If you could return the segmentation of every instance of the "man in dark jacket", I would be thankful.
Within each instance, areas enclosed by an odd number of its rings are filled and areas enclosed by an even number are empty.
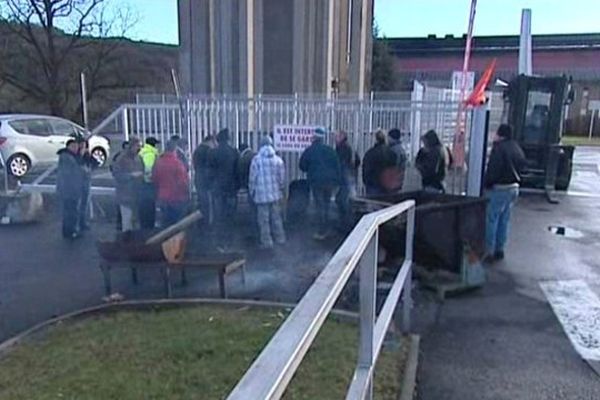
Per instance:
[[[196,149],[193,154],[194,182],[197,195],[198,207],[203,216],[201,221],[206,221],[211,222],[211,181],[213,174],[212,169],[209,163],[209,154],[216,146],[215,140],[213,135],[209,135],[203,139],[201,144]]]
[[[512,130],[510,126],[503,124],[498,128],[488,163],[484,182],[486,190],[486,196],[489,200],[487,210],[486,235],[487,261],[496,261],[504,258],[504,249],[508,235],[511,211],[513,205],[518,197],[521,174],[526,164],[526,160],[523,151],[512,137]]]
[[[434,130],[429,130],[422,138],[423,146],[419,151],[416,158],[415,164],[421,175],[423,190],[441,193],[445,192],[444,182],[447,166],[447,150],[442,144],[437,134]]]
[[[77,227],[78,209],[84,183],[84,178],[83,171],[78,160],[79,144],[75,139],[68,139],[66,147],[58,151],[59,158],[57,172],[57,191],[61,200],[62,210],[62,232],[63,238],[70,239],[74,239],[78,237]]]
[[[221,245],[228,246],[231,241],[231,237],[230,233],[233,222],[232,218],[235,213],[237,198],[237,193],[239,186],[237,174],[237,168],[239,155],[236,149],[229,145],[229,133],[228,129],[222,129],[217,136],[217,147],[213,150],[209,152],[209,164],[214,175],[212,186],[218,232],[217,236]]]
[[[376,144],[366,152],[363,161],[363,179],[366,189],[366,195],[371,196],[381,195],[388,192],[388,188],[383,185],[383,173],[391,168],[395,168],[397,160],[395,153],[389,147],[386,143],[386,134],[382,131],[378,131],[375,135]]]
[[[342,181],[338,192],[336,196],[336,202],[343,225],[350,221],[350,197],[355,196],[356,186],[357,172],[360,165],[360,158],[353,150],[348,141],[347,133],[343,131],[339,131],[336,135],[336,151],[340,164]]]
[[[329,208],[332,194],[342,183],[340,165],[336,152],[330,147],[324,144],[325,132],[322,128],[318,128],[313,136],[312,144],[302,154],[299,162],[299,166],[302,171],[307,173],[307,179],[315,201],[317,209],[317,216],[319,220],[319,227],[314,239],[322,240],[326,237],[329,226]]]

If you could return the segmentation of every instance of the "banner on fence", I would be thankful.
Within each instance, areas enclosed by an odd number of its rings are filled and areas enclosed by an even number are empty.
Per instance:
[[[274,146],[277,151],[290,152],[301,152],[310,146],[315,130],[323,127],[315,126],[289,125],[275,125],[274,130]]]

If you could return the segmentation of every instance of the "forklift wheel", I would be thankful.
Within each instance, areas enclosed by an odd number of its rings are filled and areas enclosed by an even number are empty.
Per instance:
[[[572,164],[570,160],[566,160],[563,165],[559,166],[559,175],[556,180],[556,190],[562,191],[566,191],[569,187],[572,175]]]

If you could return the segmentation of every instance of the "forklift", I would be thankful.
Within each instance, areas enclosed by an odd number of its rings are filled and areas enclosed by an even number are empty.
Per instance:
[[[561,145],[565,109],[574,99],[571,82],[566,76],[556,77],[540,77],[520,75],[509,83],[504,93],[505,109],[508,103],[508,115],[502,119],[506,121],[514,128],[514,136],[524,152],[527,160],[527,167],[522,177],[522,186],[527,187],[544,189],[549,202],[558,203],[554,196],[554,190],[566,191],[571,181],[574,146]]]

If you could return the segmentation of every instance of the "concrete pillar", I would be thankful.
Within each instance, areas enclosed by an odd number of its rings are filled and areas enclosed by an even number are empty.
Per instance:
[[[179,0],[180,72],[183,92],[200,94],[213,93],[256,94],[329,93],[332,79],[340,80],[340,92],[358,93],[359,85],[365,93],[368,89],[371,52],[372,0]]]

